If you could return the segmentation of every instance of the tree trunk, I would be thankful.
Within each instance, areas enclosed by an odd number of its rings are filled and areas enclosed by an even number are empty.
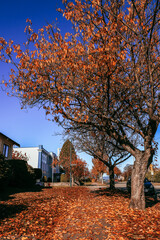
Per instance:
[[[101,182],[103,185],[103,173],[101,173]]]
[[[149,164],[148,163],[152,161],[152,157],[153,157],[150,150],[137,154],[137,156],[136,156],[133,168],[131,178],[131,195],[130,208],[142,210],[146,209],[145,208],[145,202],[144,185],[144,181],[147,170]]]
[[[71,184],[72,182],[72,188],[74,184],[74,178],[72,174],[72,179]]]
[[[109,171],[110,185],[110,189],[115,189],[115,185],[114,176],[114,168],[112,165],[110,168],[109,166]]]

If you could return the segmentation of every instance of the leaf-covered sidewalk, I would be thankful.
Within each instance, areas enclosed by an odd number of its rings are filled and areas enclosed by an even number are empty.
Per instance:
[[[110,192],[109,190],[103,189],[97,191],[91,192],[86,187],[75,187],[71,188],[59,187],[44,189],[42,191],[36,192],[27,192],[12,194],[9,199],[0,202],[0,217],[1,221],[0,230],[0,239],[48,239],[84,239],[82,240],[110,239],[124,240],[131,239],[160,239],[160,203],[154,204],[151,203],[152,207],[147,207],[145,211],[134,211],[128,208],[129,203],[129,199],[127,194],[116,191],[117,192]]]

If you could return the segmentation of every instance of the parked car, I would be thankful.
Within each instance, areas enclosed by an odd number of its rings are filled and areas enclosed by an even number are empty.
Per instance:
[[[153,196],[155,201],[157,201],[157,194],[153,185],[147,178],[145,178],[144,183],[144,192],[146,196]],[[128,192],[131,192],[131,177],[129,177],[127,183],[127,188]]]

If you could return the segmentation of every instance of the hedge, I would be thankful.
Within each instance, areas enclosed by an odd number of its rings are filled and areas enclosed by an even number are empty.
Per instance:
[[[34,185],[36,181],[36,179],[41,179],[42,175],[42,170],[37,168],[33,168],[29,165],[28,165],[27,161],[17,159],[5,160],[3,155],[1,153],[0,156],[0,189],[5,188],[7,185],[17,187],[29,187]]]
[[[4,157],[1,153],[0,155],[0,189],[2,189],[6,187],[9,183],[12,175],[12,171],[11,167],[8,162],[4,160]]]
[[[11,167],[12,169],[12,173],[11,178],[9,182],[10,187],[11,186],[22,187],[27,187],[31,186],[35,184],[35,178],[34,169],[30,166],[28,165],[26,161],[22,160],[13,159],[11,160],[6,160]]]

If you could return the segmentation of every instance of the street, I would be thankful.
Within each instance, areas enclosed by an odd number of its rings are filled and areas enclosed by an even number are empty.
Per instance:
[[[89,188],[93,191],[98,189],[100,188],[104,188],[109,187],[109,186],[108,182],[106,185],[100,185],[99,183],[95,183],[90,186],[87,187]],[[127,191],[126,182],[125,180],[125,182],[121,182],[115,183],[115,187],[123,191]],[[158,198],[160,199],[160,183],[152,183],[155,188],[155,189],[157,193]]]
[[[127,190],[126,186],[126,182],[117,182],[119,183],[115,183],[115,187],[123,190]],[[160,183],[152,183],[156,190],[156,191],[160,193]]]

